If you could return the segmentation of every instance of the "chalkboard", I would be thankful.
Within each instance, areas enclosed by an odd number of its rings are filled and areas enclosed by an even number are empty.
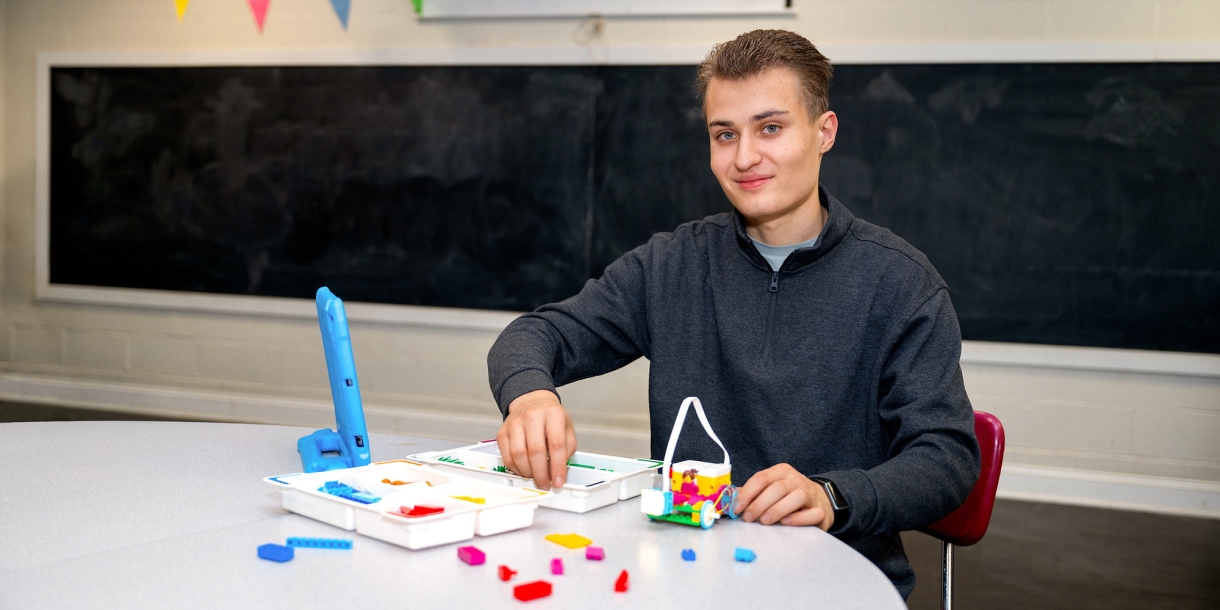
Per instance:
[[[580,66],[572,67],[224,67],[52,68],[50,274],[51,283],[309,298],[321,284],[347,300],[521,311],[568,297],[622,253],[681,223],[731,209],[707,167],[707,137],[689,66]],[[927,255],[948,282],[965,339],[1220,353],[1220,63],[846,65],[837,67],[831,102],[841,121],[838,143],[824,161],[822,183],[857,216],[892,229]]]

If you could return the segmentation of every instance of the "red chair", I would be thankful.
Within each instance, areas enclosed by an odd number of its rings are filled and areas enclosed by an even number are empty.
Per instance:
[[[980,475],[964,503],[946,517],[928,526],[920,531],[942,540],[942,609],[951,610],[952,598],[953,547],[974,545],[983,537],[988,527],[994,505],[1004,452],[1005,438],[1003,427],[999,419],[989,413],[975,411],[975,431],[980,446],[981,460]]]

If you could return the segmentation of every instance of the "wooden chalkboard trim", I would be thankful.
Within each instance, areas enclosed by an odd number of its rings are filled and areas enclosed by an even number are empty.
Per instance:
[[[961,363],[966,364],[1017,366],[1044,368],[1143,373],[1220,378],[1220,355],[1126,349],[1024,344],[977,341],[963,341]]]
[[[41,301],[79,304],[130,307],[168,311],[183,311],[262,316],[277,318],[317,318],[315,302],[311,299],[156,290],[48,284],[37,289],[37,299]],[[500,331],[522,313],[457,308],[350,302],[344,304],[350,321],[481,330]]]
[[[1105,348],[1096,348],[973,341],[963,341],[962,364],[994,365],[1220,378],[1220,355]],[[42,301],[143,308],[159,310],[265,316],[276,318],[314,318],[316,314],[313,300],[305,299],[63,285],[53,284],[38,289],[38,299]],[[521,313],[467,309],[350,302],[346,304],[349,321],[369,323],[437,327],[498,332]]]

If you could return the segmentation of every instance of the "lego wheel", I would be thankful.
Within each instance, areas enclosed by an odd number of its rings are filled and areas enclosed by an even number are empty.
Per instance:
[[[733,512],[732,508],[737,496],[738,492],[737,488],[732,485],[727,485],[721,491],[716,500],[715,507],[716,511],[720,514],[727,514],[731,519],[736,519],[740,516]]]
[[[715,522],[716,518],[716,510],[713,503],[705,501],[702,506],[699,512],[699,524],[704,529],[710,529]]]

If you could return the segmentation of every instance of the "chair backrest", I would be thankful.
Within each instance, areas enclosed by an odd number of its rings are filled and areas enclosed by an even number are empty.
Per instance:
[[[923,532],[955,545],[968,546],[977,543],[984,535],[988,527],[994,504],[1002,464],[1005,442],[1003,426],[993,414],[975,411],[975,431],[980,446],[981,460],[980,474],[968,497],[962,505],[947,516],[923,529]]]

